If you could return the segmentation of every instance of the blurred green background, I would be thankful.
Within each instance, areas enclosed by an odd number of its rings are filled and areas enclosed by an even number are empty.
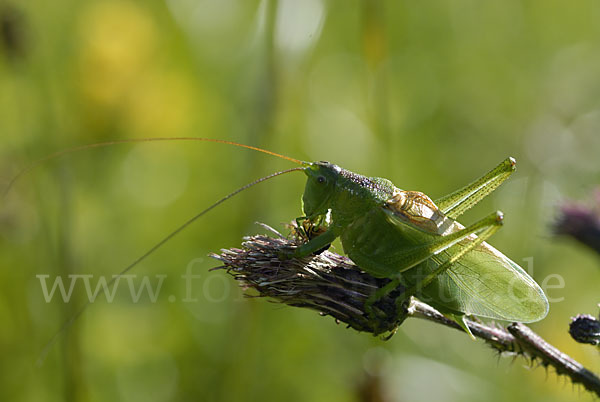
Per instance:
[[[162,1],[0,0],[0,166],[3,183],[35,159],[65,148],[106,140],[158,136],[203,136],[237,141],[306,160],[328,160],[365,175],[387,177],[403,189],[424,191],[434,199],[469,182],[511,155],[518,160],[518,171],[504,186],[462,219],[466,224],[496,209],[504,210],[507,222],[491,243],[532,272],[552,301],[548,318],[531,326],[545,338],[596,372],[600,371],[598,351],[574,343],[566,333],[571,315],[596,312],[600,271],[597,256],[573,243],[551,237],[550,228],[562,199],[588,199],[600,176],[600,4],[596,1],[484,1],[168,0]],[[58,294],[47,304],[37,275],[48,275],[49,287],[56,276],[80,274],[111,277],[179,225],[222,196],[253,179],[290,166],[288,162],[246,150],[210,143],[161,142],[81,151],[43,164],[22,177],[3,201],[0,217],[0,399],[8,401],[357,401],[380,395],[390,401],[544,401],[593,400],[585,392],[542,368],[529,369],[523,359],[498,358],[492,350],[461,333],[410,319],[389,342],[350,330],[311,311],[283,307],[260,299],[244,299],[234,280],[222,272],[207,272],[219,264],[206,257],[209,252],[241,244],[242,236],[263,231],[254,222],[265,222],[277,228],[300,214],[303,175],[292,174],[264,183],[227,202],[179,235],[132,272],[157,284],[156,275],[167,275],[155,303],[147,295],[134,303],[124,281],[111,304],[102,295],[50,350],[41,368],[34,365],[45,344],[86,298],[81,281],[75,288],[71,303],[64,304]],[[197,276],[189,295],[182,276],[189,265]]]

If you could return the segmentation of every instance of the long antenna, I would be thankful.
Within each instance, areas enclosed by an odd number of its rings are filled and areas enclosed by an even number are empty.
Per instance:
[[[36,160],[18,172],[9,182],[3,193],[3,197],[7,197],[6,196],[16,181],[22,176],[44,162],[54,159],[67,154],[89,149],[105,147],[118,144],[169,141],[200,141],[226,144],[253,150],[284,159],[300,165],[304,165],[304,162],[294,158],[286,156],[260,148],[226,140],[197,137],[153,137],[151,138],[137,138],[116,140],[78,146],[62,150],[51,154]]]
[[[305,168],[297,167],[273,173],[267,176],[260,178],[237,189],[219,200],[189,219],[157,243],[147,251],[135,260],[107,283],[107,287],[110,287],[117,279],[121,277],[152,254],[158,249],[190,225],[195,221],[217,206],[241,192],[257,184],[278,176],[295,171],[300,171]],[[89,299],[76,313],[67,320],[44,347],[36,364],[39,366],[43,363],[50,349],[56,342],[61,334],[69,328],[82,314],[92,302]]]

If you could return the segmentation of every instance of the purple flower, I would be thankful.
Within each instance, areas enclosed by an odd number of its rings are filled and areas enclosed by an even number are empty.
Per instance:
[[[559,217],[554,224],[553,230],[555,234],[569,236],[583,244],[591,248],[600,254],[600,190],[596,190],[595,197],[596,205],[592,207],[577,203],[564,204],[561,208]]]

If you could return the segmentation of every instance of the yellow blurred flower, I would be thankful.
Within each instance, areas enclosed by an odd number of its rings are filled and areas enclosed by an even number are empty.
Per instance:
[[[85,97],[99,107],[118,107],[123,97],[129,94],[135,85],[139,75],[151,67],[152,56],[156,50],[156,29],[150,17],[140,8],[132,3],[126,2],[104,2],[91,5],[83,14],[80,25],[81,37],[81,51],[79,64],[81,80],[81,88]]]
[[[78,66],[79,70],[80,87],[86,117],[91,118],[94,126],[120,127],[127,131],[128,136],[152,136],[181,134],[189,120],[192,100],[191,85],[188,78],[183,74],[171,71],[161,63],[157,63],[158,55],[163,53],[157,27],[151,15],[134,3],[123,1],[111,1],[93,4],[83,13],[80,24],[81,40]]]
[[[159,71],[159,72],[149,73],[139,79],[135,92],[128,97],[124,106],[126,130],[130,132],[132,136],[158,136],[169,134],[175,135],[185,130],[193,112],[191,106],[193,94],[191,84],[185,75],[176,73]]]

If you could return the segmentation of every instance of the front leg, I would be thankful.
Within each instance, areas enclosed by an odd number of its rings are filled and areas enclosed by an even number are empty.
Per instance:
[[[314,253],[324,248],[334,241],[339,235],[339,231],[332,227],[331,226],[328,230],[296,248],[294,251],[286,255],[287,258],[300,258],[305,257]]]

